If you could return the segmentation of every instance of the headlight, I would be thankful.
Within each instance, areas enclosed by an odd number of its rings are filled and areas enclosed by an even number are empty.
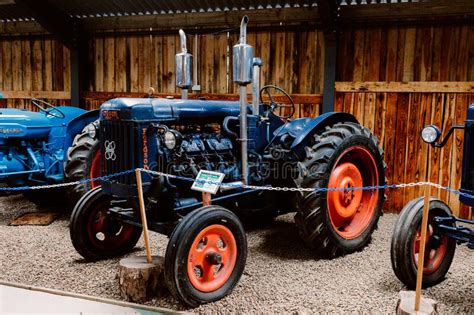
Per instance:
[[[175,148],[176,146],[176,138],[177,138],[174,132],[170,131],[168,131],[164,133],[164,143],[167,148],[171,150]]]
[[[425,127],[424,127],[421,133],[421,136],[424,142],[431,144],[436,142],[439,138],[441,134],[441,132],[438,127],[437,127],[433,125],[429,125]]]
[[[93,125],[89,125],[88,128],[87,132],[89,136],[93,139],[95,139],[97,134],[96,129]]]

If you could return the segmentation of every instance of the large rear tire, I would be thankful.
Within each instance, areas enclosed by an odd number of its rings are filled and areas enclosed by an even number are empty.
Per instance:
[[[79,200],[72,213],[70,221],[70,235],[72,243],[77,252],[87,260],[93,261],[110,258],[123,255],[131,251],[135,246],[141,236],[142,228],[122,222],[110,217],[107,212],[110,207],[111,197],[103,193],[101,187],[97,187],[87,193]]]
[[[360,250],[370,242],[371,236],[377,225],[385,198],[383,189],[335,191],[316,191],[316,188],[346,188],[366,186],[380,186],[385,184],[385,164],[383,160],[383,151],[378,145],[378,140],[367,128],[355,123],[346,122],[336,124],[326,129],[321,135],[315,135],[313,143],[305,148],[305,156],[298,164],[298,174],[295,183],[298,188],[311,188],[315,191],[305,192],[298,192],[294,202],[297,210],[295,221],[299,228],[301,237],[317,253],[331,258]]]
[[[235,214],[223,207],[211,205],[197,209],[185,216],[178,224],[170,237],[165,256],[165,280],[168,288],[174,297],[189,306],[195,307],[201,304],[218,300],[231,293],[241,277],[245,266],[247,253],[247,240],[242,224]]]
[[[100,141],[96,136],[92,136],[96,133],[91,131],[93,129],[97,129],[98,122],[96,121],[87,125],[80,134],[76,135],[72,145],[68,150],[67,155],[67,161],[65,162],[64,171],[67,182],[81,181],[86,179],[95,178],[100,176]],[[71,204],[75,204],[86,192],[100,185],[98,181],[92,182],[82,183],[72,186],[68,186],[66,191],[68,199]]]
[[[400,214],[394,229],[391,245],[391,256],[392,268],[398,279],[406,285],[410,290],[416,288],[417,267],[420,244],[420,235],[424,198],[419,198],[411,201],[405,206]],[[456,245],[455,240],[444,235],[435,235],[433,228],[434,217],[437,216],[447,217],[452,215],[451,211],[445,203],[436,199],[430,199],[427,235],[424,261],[423,278],[422,287],[428,287],[433,286],[443,281],[450,267],[454,256]]]

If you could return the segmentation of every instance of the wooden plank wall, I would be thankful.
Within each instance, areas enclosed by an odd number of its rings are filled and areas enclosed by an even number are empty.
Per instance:
[[[159,93],[179,93],[175,86],[174,65],[175,54],[181,50],[178,35],[144,35],[142,36],[126,36],[96,37],[91,41],[90,60],[94,66],[93,73],[89,81],[89,91],[137,92],[146,93],[151,85]],[[255,47],[255,56],[261,57],[264,62],[262,70],[263,77],[262,81],[266,84],[277,84],[291,93],[316,94],[321,92],[323,68],[323,37],[320,31],[278,31],[276,32],[248,32],[248,43]],[[194,35],[188,33],[188,52],[194,53],[194,61],[197,65],[197,77],[203,93],[237,93],[237,87],[232,81],[232,47],[238,40],[238,35],[235,31],[231,33],[224,33],[204,35],[198,35],[197,42]],[[198,47],[194,49],[195,42]]]
[[[474,81],[474,26],[444,26],[374,28],[368,29],[344,30],[340,37],[337,73],[337,81],[384,81],[391,82],[396,81],[400,82],[417,81]]]
[[[0,40],[0,91],[70,91],[70,79],[69,50],[56,40],[48,39],[24,39],[12,40]],[[30,101],[23,99],[10,99],[8,100],[0,100],[0,107],[14,107],[32,109]],[[70,104],[69,100],[64,100],[63,104],[65,103]],[[59,100],[50,100],[56,104]]]
[[[427,27],[399,27],[347,30],[340,37],[337,79],[358,86],[354,82],[378,81],[377,84],[369,84],[368,90],[352,91],[338,91],[336,98],[336,110],[351,112],[366,126],[375,132],[380,139],[385,151],[385,160],[388,165],[387,175],[389,183],[407,183],[427,180],[455,188],[460,188],[462,156],[463,133],[457,131],[443,149],[430,149],[421,140],[419,134],[424,125],[434,123],[445,131],[453,124],[462,124],[465,118],[468,104],[474,103],[474,93],[461,93],[468,88],[460,88],[458,93],[433,93],[433,86],[441,91],[447,86],[437,82],[460,81],[474,81],[474,26],[447,26]],[[406,188],[389,192],[385,210],[398,212],[412,198],[422,195],[423,191],[419,188]],[[390,92],[384,91],[384,85],[389,90],[387,82],[412,82],[416,81],[431,81],[429,94],[422,90],[407,92],[403,86],[399,86],[399,92],[390,88]],[[438,196],[450,204],[455,213],[466,217],[468,208],[461,207],[457,196],[444,192],[436,192]],[[336,84],[336,86],[344,86],[348,84]]]

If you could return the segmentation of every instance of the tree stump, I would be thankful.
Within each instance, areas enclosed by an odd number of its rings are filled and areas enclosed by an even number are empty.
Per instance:
[[[152,263],[148,263],[145,256],[135,256],[121,259],[119,264],[118,275],[121,296],[129,301],[138,303],[147,301],[163,293],[165,288],[164,273],[164,257],[154,256]]]
[[[437,301],[430,299],[421,297],[420,303],[420,307],[418,311],[415,311],[415,291],[400,291],[400,298],[397,305],[396,312],[397,315],[403,315],[416,314],[420,315],[423,314],[436,315],[438,314],[437,307]]]

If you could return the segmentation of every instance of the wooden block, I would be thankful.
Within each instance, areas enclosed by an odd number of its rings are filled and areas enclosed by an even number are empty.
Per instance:
[[[152,263],[147,263],[147,260],[145,256],[132,256],[120,260],[117,277],[119,281],[120,292],[122,297],[129,301],[138,303],[147,301],[164,293],[166,285],[164,279],[164,257],[154,256]]]
[[[415,291],[400,291],[400,298],[397,304],[396,310],[396,314],[399,315],[417,314],[418,315],[425,314],[429,314],[433,315],[438,314],[437,307],[437,302],[431,299],[421,297],[420,306],[419,310],[415,311]]]

